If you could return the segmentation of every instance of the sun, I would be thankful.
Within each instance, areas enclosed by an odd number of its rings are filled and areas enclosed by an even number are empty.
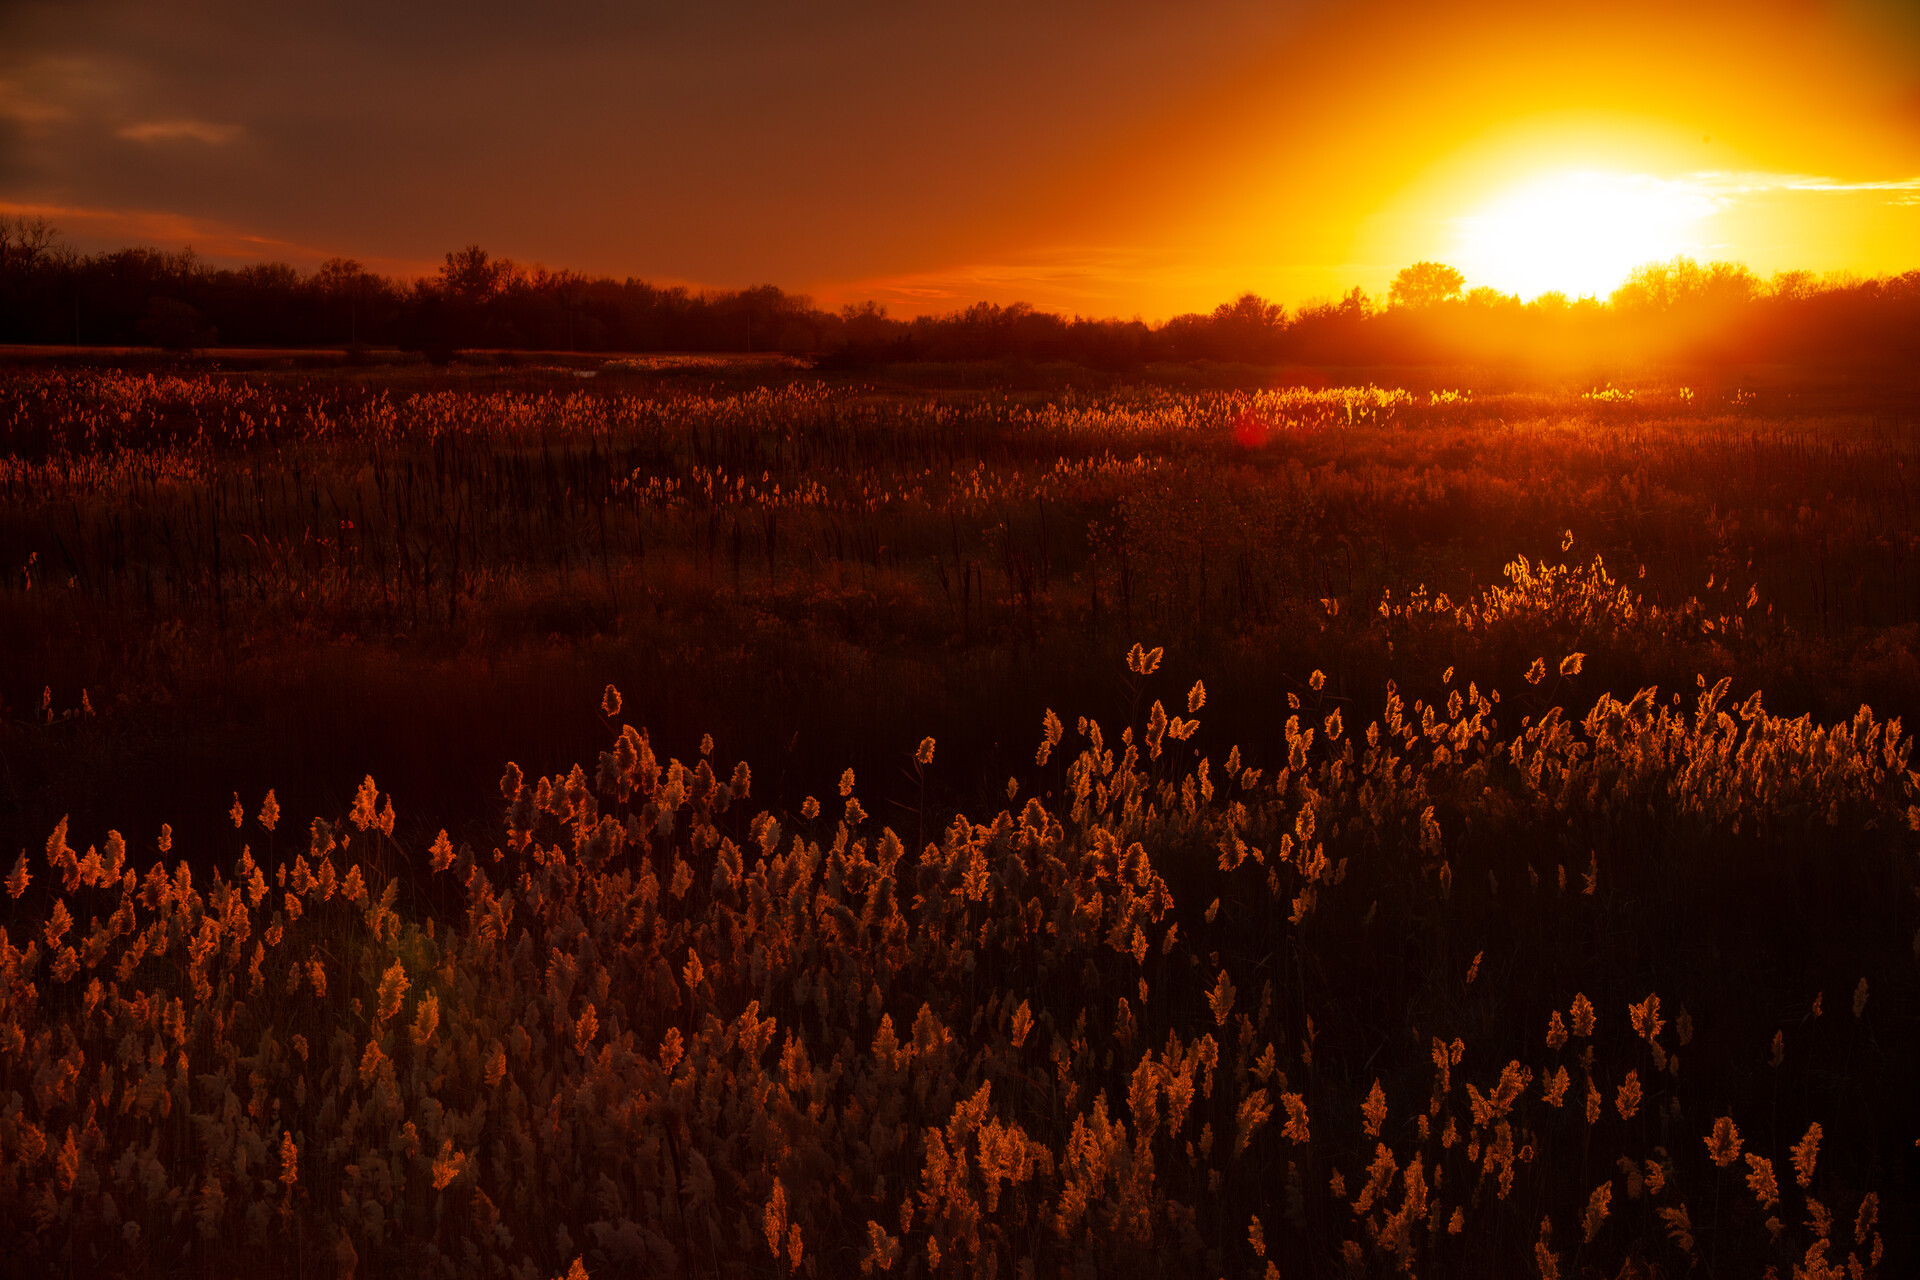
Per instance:
[[[1607,295],[1635,266],[1684,254],[1701,254],[1701,223],[1719,211],[1715,198],[1686,181],[1618,171],[1566,170],[1535,174],[1505,188],[1472,213],[1456,220],[1455,261],[1469,282],[1529,298],[1554,290],[1572,297]]]

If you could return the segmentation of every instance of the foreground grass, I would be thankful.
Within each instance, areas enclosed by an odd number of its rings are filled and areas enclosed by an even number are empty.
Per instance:
[[[666,759],[605,691],[612,742],[593,767],[540,778],[507,766],[497,848],[396,843],[394,805],[368,778],[345,819],[289,840],[275,805],[234,802],[231,874],[128,865],[119,834],[79,854],[65,825],[6,881],[15,906],[0,946],[0,1221],[23,1265],[103,1274],[473,1275],[874,1273],[1275,1275],[1869,1274],[1912,1241],[1915,851],[1911,740],[1867,712],[1837,725],[1776,717],[1718,683],[1691,698],[1599,696],[1577,719],[1548,698],[1578,690],[1583,659],[1549,654],[1512,698],[1469,686],[1350,725],[1314,672],[1262,770],[1209,739],[1207,690],[1164,690],[1159,651],[1127,655],[1138,722],[1116,727],[1048,716],[999,813],[918,817],[920,850],[866,814],[851,769],[825,803],[756,811],[748,765]],[[942,767],[929,739],[912,768]]]

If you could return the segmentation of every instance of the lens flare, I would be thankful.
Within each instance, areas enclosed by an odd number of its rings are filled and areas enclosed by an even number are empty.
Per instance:
[[[1684,181],[1630,173],[1579,170],[1540,174],[1508,188],[1459,221],[1456,260],[1471,286],[1485,285],[1529,298],[1554,289],[1572,297],[1608,294],[1637,265],[1682,254],[1702,254],[1699,225],[1719,210],[1715,197]]]

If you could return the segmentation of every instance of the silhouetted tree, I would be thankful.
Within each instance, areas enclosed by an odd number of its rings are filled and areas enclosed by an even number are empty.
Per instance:
[[[518,265],[472,244],[450,252],[434,275],[417,281],[385,278],[350,259],[332,258],[306,277],[285,264],[214,268],[192,254],[133,247],[89,256],[76,253],[45,220],[0,219],[0,342],[198,345],[218,339],[236,345],[382,344],[450,358],[458,347],[829,353],[844,366],[911,360],[1065,361],[1120,371],[1156,361],[1340,365],[1594,361],[1772,363],[1909,371],[1920,367],[1920,272],[1868,280],[1783,272],[1764,282],[1740,264],[1679,259],[1639,267],[1607,301],[1545,293],[1528,303],[1486,287],[1465,291],[1459,272],[1441,263],[1418,262],[1397,273],[1383,310],[1360,288],[1289,311],[1250,292],[1209,312],[1178,315],[1159,325],[1045,312],[1025,303],[980,303],[946,314],[897,320],[875,301],[823,312],[809,298],[771,286],[705,291]]]
[[[1389,289],[1389,306],[1426,307],[1458,297],[1465,283],[1463,275],[1455,268],[1436,262],[1423,260],[1402,268],[1396,275]]]

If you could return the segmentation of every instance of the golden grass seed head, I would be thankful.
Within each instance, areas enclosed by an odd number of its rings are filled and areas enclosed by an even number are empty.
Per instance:
[[[1590,1195],[1582,1219],[1583,1243],[1591,1245],[1609,1214],[1613,1185],[1610,1180],[1595,1188]]]
[[[1810,1188],[1817,1164],[1819,1149],[1823,1136],[1822,1126],[1816,1121],[1811,1124],[1799,1143],[1794,1144],[1790,1149],[1797,1185],[1803,1189]]]
[[[1715,1121],[1712,1133],[1703,1139],[1710,1157],[1717,1166],[1724,1168],[1739,1157],[1742,1143],[1737,1127],[1730,1117],[1722,1116]]]
[[[1616,1108],[1623,1120],[1631,1120],[1639,1109],[1642,1099],[1642,1091],[1637,1072],[1630,1070],[1616,1093]]]
[[[1570,1009],[1570,1018],[1572,1034],[1581,1037],[1592,1037],[1595,1027],[1595,1014],[1592,1004],[1582,992],[1575,997]]]

